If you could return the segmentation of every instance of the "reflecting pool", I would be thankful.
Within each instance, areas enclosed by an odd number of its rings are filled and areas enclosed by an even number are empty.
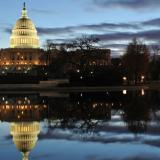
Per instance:
[[[96,160],[160,160],[160,91],[156,90],[143,90],[131,91],[124,90],[113,92],[108,91],[102,92],[96,92],[56,93],[49,92],[41,93],[36,92],[28,93],[23,92],[9,93],[0,93],[0,159],[5,160],[45,160]]]

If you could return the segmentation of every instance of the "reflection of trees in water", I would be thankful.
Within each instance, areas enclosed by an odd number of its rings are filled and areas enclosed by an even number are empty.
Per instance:
[[[102,121],[107,121],[111,119],[111,104],[100,102],[102,103],[98,103],[90,101],[75,101],[73,102],[65,100],[63,101],[58,101],[58,102],[54,100],[49,104],[52,106],[51,110],[51,116],[49,120],[47,122],[47,127],[50,129],[60,128],[63,129],[71,129],[76,133],[86,133],[93,132],[97,125],[102,123]],[[54,104],[56,104],[58,105],[54,107]]]
[[[53,100],[49,103],[52,106],[51,111],[51,116],[49,121],[48,119],[48,128],[60,128],[64,129],[66,128],[71,129],[75,129],[75,133],[78,129],[81,133],[86,132],[94,131],[99,125],[103,125],[103,121],[104,122],[111,120],[111,110],[112,112],[112,116],[118,114],[121,110],[123,119],[127,124],[129,130],[134,133],[139,133],[146,132],[148,123],[152,119],[151,114],[152,108],[155,101],[152,94],[145,92],[145,95],[141,95],[141,91],[128,91],[126,96],[121,92],[110,92],[103,94],[98,94],[93,95],[93,93],[77,94],[69,99],[65,100],[57,101]],[[56,122],[53,120],[57,120]]]
[[[126,103],[126,105],[124,105],[124,113],[123,117],[125,122],[127,122],[128,128],[131,132],[135,133],[139,133],[146,132],[147,130],[147,124],[150,120],[150,107],[145,97],[140,96],[136,93],[131,96],[133,97],[130,97],[130,102]]]
[[[151,109],[152,113],[152,117],[160,126],[160,92],[157,90],[150,92],[150,102],[151,108],[152,110]]]

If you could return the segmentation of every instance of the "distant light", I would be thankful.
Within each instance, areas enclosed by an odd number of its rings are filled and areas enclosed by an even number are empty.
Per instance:
[[[18,67],[18,70],[21,70],[21,67]]]
[[[80,79],[83,79],[83,76],[81,76]]]
[[[126,95],[127,94],[127,90],[123,90],[123,94]]]
[[[80,71],[81,70],[77,69],[77,73],[80,73]]]
[[[127,77],[124,76],[123,79],[125,82],[127,79]]]
[[[144,80],[145,78],[145,76],[141,76],[141,79]]]
[[[93,103],[93,108],[96,108],[97,107],[97,103],[95,103],[94,105]]]
[[[141,78],[141,82],[143,83],[145,78],[146,77],[142,75]]]
[[[144,96],[145,94],[145,92],[143,88],[141,91],[141,95]]]

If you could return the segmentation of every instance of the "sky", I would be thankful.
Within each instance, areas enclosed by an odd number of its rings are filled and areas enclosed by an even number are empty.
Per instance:
[[[74,38],[79,37],[83,35],[93,35],[100,39],[99,46],[102,48],[108,48],[112,50],[112,56],[118,56],[124,54],[126,46],[133,38],[137,37],[145,43],[151,46],[160,44],[160,0],[25,0],[29,18],[33,21],[37,28],[40,37],[41,43],[42,48],[47,40],[51,40],[55,43],[68,42],[72,41]],[[11,30],[20,16],[24,0],[0,0],[0,48],[5,48],[9,47],[9,41]]]

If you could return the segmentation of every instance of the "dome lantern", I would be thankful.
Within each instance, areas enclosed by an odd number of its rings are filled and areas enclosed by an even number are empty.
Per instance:
[[[27,13],[26,5],[24,1],[22,13],[22,18],[28,18]]]

